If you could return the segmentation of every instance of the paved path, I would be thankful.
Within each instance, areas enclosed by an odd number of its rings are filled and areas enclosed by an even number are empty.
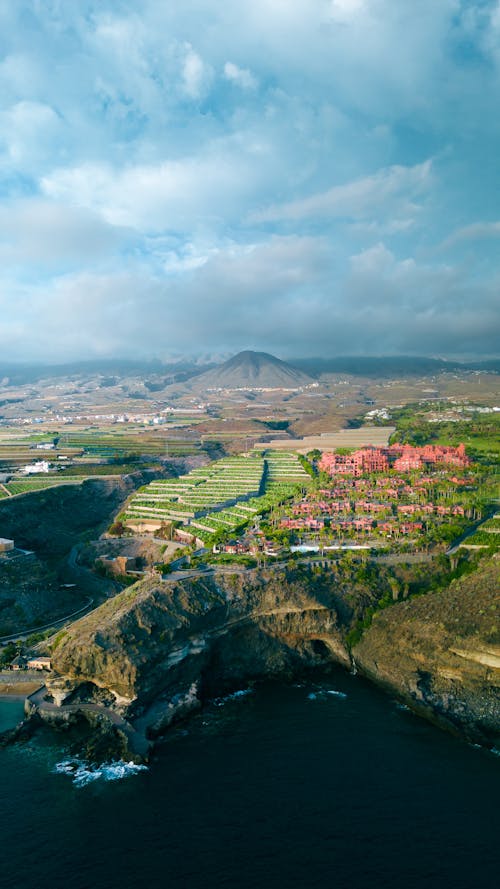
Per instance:
[[[149,750],[149,743],[143,734],[136,731],[129,721],[112,709],[101,704],[80,702],[58,705],[45,699],[49,692],[45,685],[25,699],[40,713],[58,716],[66,714],[90,713],[102,716],[122,731],[126,735],[131,752],[145,757]]]

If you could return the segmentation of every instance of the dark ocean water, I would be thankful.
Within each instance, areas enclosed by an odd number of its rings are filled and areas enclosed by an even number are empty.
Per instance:
[[[491,889],[499,884],[500,757],[454,739],[406,712],[362,680],[340,673],[299,686],[264,684],[251,693],[214,704],[175,734],[159,749],[149,770],[112,782],[103,777],[76,787],[73,774],[54,774],[54,767],[67,756],[61,741],[47,738],[16,749],[0,750],[0,886],[4,889],[112,889],[125,886],[170,889],[299,887],[329,889],[417,889]],[[0,704],[0,721],[11,719],[15,704]]]

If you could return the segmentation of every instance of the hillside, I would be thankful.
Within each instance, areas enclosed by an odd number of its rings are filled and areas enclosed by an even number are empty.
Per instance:
[[[68,567],[66,559],[72,547],[86,536],[97,537],[108,525],[119,507],[138,485],[150,480],[152,474],[145,472],[122,478],[102,480],[88,480],[79,485],[67,485],[4,500],[0,504],[0,536],[14,539],[17,547],[31,551],[30,555],[19,552],[12,558],[0,558],[0,636],[48,623],[82,607],[89,598],[98,598],[103,588],[110,585],[91,573]],[[76,582],[76,587],[64,587],[63,582]]]
[[[211,389],[262,389],[271,388],[294,389],[310,385],[313,381],[311,377],[289,364],[269,354],[263,352],[243,351],[234,356],[220,366],[198,376],[193,383],[193,388],[202,390]]]
[[[163,583],[151,578],[126,590],[68,628],[57,641],[52,653],[55,672],[47,682],[57,702],[90,701],[103,697],[135,723],[138,717],[143,729],[169,725],[180,700],[197,706],[206,698],[246,681],[276,675],[295,676],[306,668],[337,663],[351,667],[348,639],[353,626],[391,584],[391,572],[379,564],[367,574],[338,566],[333,573],[293,569],[200,571]],[[357,670],[409,705],[415,712],[471,740],[497,746],[500,739],[500,653],[498,623],[498,561],[490,559],[469,575],[451,583],[447,589],[406,600],[378,612],[353,652]]]
[[[357,666],[364,674],[407,703],[413,710],[470,739],[498,744],[500,737],[500,630],[499,563],[497,558],[482,561],[479,568],[471,574],[451,583],[448,588],[400,603],[378,613],[354,651]]]

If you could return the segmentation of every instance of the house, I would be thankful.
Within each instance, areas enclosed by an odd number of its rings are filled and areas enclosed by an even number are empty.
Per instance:
[[[27,664],[27,669],[44,670],[51,671],[51,661],[50,657],[38,656],[28,659]]]
[[[97,559],[97,562],[105,571],[117,576],[122,576],[126,574],[130,571],[135,573],[138,569],[138,563],[135,557],[130,558],[126,556],[120,555],[119,556],[111,557],[102,556]]]
[[[50,466],[48,461],[39,460],[41,461],[35,461],[34,463],[26,465],[23,470],[25,475],[30,475],[42,473],[48,473]]]
[[[6,538],[0,538],[0,554],[2,554],[14,550],[14,540]]]

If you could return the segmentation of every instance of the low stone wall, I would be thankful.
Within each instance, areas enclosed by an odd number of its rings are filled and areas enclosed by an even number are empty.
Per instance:
[[[17,671],[5,670],[0,672],[0,697],[16,697],[23,698],[30,694],[40,687],[43,683],[43,676],[40,671],[32,670]]]

